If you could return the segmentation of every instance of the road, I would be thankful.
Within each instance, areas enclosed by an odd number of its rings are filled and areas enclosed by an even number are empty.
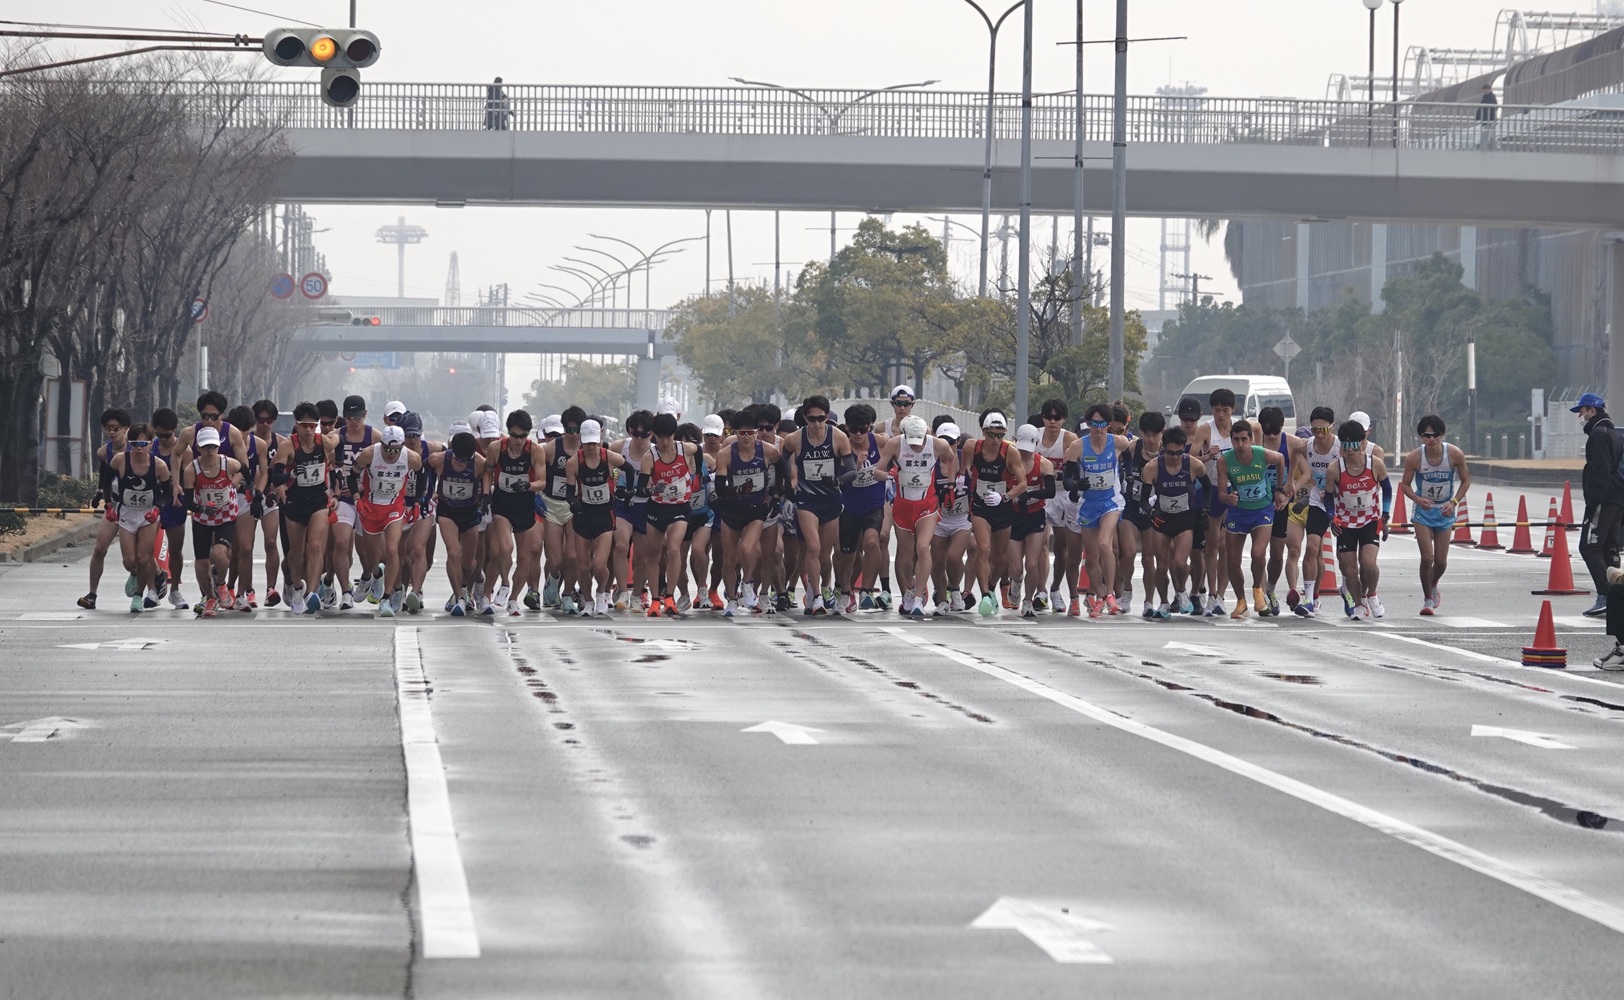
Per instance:
[[[1624,966],[1624,687],[1589,666],[1609,642],[1580,612],[1589,597],[1556,600],[1570,671],[1524,669],[1514,658],[1532,634],[1546,560],[1458,550],[1438,619],[1414,618],[1414,543],[1395,537],[1383,554],[1385,621],[1082,620],[903,622],[897,616],[661,621],[342,616],[300,621],[279,609],[202,621],[183,613],[79,612],[83,562],[0,567],[0,997],[826,998],[1404,996],[1618,998]]]

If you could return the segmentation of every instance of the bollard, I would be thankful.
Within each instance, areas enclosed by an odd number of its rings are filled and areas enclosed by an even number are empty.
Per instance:
[[[1506,432],[1502,432],[1500,454],[1501,460],[1505,460],[1509,459],[1509,434]]]
[[[1527,435],[1523,433],[1519,433],[1519,459],[1523,460],[1527,460],[1528,456],[1527,443]]]
[[[1484,446],[1482,454],[1485,459],[1493,460],[1492,438],[1492,434],[1485,432],[1484,439]]]

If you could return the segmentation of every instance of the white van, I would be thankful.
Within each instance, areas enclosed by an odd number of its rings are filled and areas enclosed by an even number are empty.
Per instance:
[[[1237,399],[1234,416],[1254,422],[1262,409],[1269,406],[1280,406],[1284,416],[1284,433],[1288,435],[1295,433],[1297,422],[1293,396],[1289,385],[1285,379],[1277,376],[1236,374],[1226,375],[1201,376],[1191,381],[1182,392],[1180,399],[1193,398],[1199,402],[1205,415],[1210,415],[1209,393],[1220,388],[1228,388],[1234,392]]]

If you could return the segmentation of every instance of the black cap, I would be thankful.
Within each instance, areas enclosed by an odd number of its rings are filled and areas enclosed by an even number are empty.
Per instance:
[[[343,416],[347,418],[363,416],[366,412],[366,404],[364,398],[359,395],[351,395],[346,397],[342,410]]]
[[[407,437],[421,437],[423,432],[423,425],[421,417],[414,412],[408,411],[400,416],[398,423]]]
[[[1202,415],[1202,407],[1198,400],[1186,397],[1179,402],[1177,409],[1177,414],[1180,419],[1199,419]]]

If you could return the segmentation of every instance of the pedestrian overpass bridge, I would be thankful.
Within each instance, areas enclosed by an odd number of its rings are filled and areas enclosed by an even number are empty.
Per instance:
[[[561,309],[504,307],[419,308],[391,307],[363,310],[366,317],[378,317],[378,325],[318,322],[293,330],[291,349],[315,352],[399,352],[519,354],[563,354],[636,362],[636,406],[653,409],[658,402],[661,360],[671,352],[662,335],[671,314],[666,310],[630,309]]]
[[[485,84],[366,84],[360,102],[350,110],[325,107],[313,83],[197,83],[199,116],[219,127],[283,127],[293,156],[275,196],[296,202],[571,205],[903,212],[980,211],[988,102],[985,94],[965,92],[507,85],[502,103],[489,108]],[[1128,212],[1152,217],[1260,217],[1624,230],[1624,102],[1604,97],[1586,106],[1504,107],[1492,135],[1474,121],[1475,105],[1150,96],[1128,99]],[[1033,208],[1041,214],[1072,210],[1075,104],[1069,94],[1034,99]],[[1018,210],[1019,96],[1001,93],[993,98],[993,210]],[[1110,98],[1085,95],[1085,210],[1091,215],[1110,211]]]

